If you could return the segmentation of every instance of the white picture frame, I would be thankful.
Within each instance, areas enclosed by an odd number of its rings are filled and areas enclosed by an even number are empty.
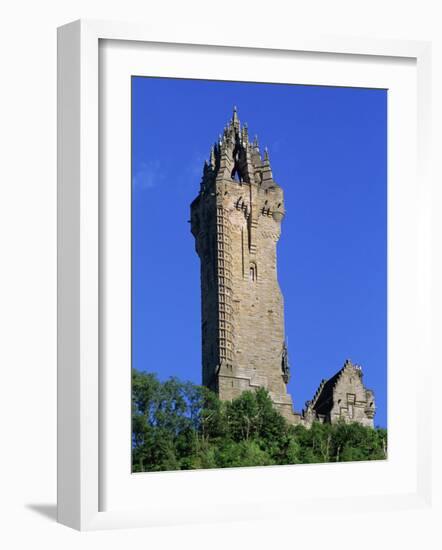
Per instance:
[[[246,507],[240,502],[225,512],[204,502],[168,510],[166,506],[134,507],[123,504],[104,511],[100,488],[103,481],[103,434],[101,429],[106,397],[100,384],[102,369],[100,353],[102,276],[100,221],[101,197],[99,166],[100,151],[99,124],[100,103],[99,78],[100,41],[124,41],[128,44],[143,43],[225,48],[231,52],[266,51],[278,55],[289,52],[307,52],[320,55],[375,56],[379,58],[410,58],[415,61],[417,74],[417,110],[418,122],[416,135],[419,188],[417,209],[413,227],[416,231],[417,282],[415,300],[416,326],[416,349],[420,349],[420,382],[414,385],[416,396],[416,488],[411,491],[355,496],[353,502],[368,510],[373,506],[387,510],[429,506],[431,499],[431,434],[429,428],[430,407],[421,405],[429,400],[424,388],[429,385],[431,363],[426,343],[430,329],[428,312],[431,308],[429,253],[427,248],[431,199],[429,172],[429,121],[430,43],[334,37],[313,39],[309,37],[283,37],[269,44],[264,37],[248,42],[232,34],[214,42],[187,37],[185,30],[171,37],[157,35],[150,29],[133,24],[93,21],[78,21],[60,28],[58,36],[58,370],[58,519],[60,523],[82,530],[181,523],[200,521],[244,519],[268,517],[297,506],[286,493],[277,506],[269,494],[269,501],[250,498]],[[253,484],[252,474],[240,469],[215,473],[220,484],[228,476],[237,483],[246,478]],[[180,482],[178,476],[189,476],[196,485],[208,482],[204,472],[190,473],[166,474],[169,485]],[[318,495],[303,504],[304,512],[330,506],[331,500]],[[286,475],[278,468],[259,469],[260,475],[269,478]]]

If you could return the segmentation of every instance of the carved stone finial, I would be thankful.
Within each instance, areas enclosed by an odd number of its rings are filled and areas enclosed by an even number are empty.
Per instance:
[[[242,129],[242,139],[244,143],[248,143],[248,129],[246,125],[245,123]]]
[[[239,129],[239,120],[237,112],[237,110],[236,106],[234,106],[233,113],[232,122],[233,126],[235,126],[238,131]]]

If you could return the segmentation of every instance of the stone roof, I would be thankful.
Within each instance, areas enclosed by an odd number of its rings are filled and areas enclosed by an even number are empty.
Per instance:
[[[318,414],[327,414],[331,410],[333,403],[333,391],[336,384],[345,366],[332,377],[326,381],[322,385],[321,390],[317,393],[317,397],[312,405],[315,410]]]

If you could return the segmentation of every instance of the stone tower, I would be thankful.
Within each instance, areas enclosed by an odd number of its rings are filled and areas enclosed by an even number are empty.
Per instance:
[[[289,376],[288,352],[284,332],[284,310],[283,297],[278,283],[276,248],[281,230],[281,223],[285,213],[283,191],[273,178],[268,152],[261,153],[257,139],[250,141],[247,126],[241,126],[236,109],[231,119],[212,148],[209,162],[205,162],[199,194],[191,205],[191,227],[201,264],[202,312],[202,372],[203,384],[216,391],[221,399],[236,398],[243,390],[266,387],[274,404],[286,418],[293,422],[301,417],[293,412],[292,398],[287,391]]]

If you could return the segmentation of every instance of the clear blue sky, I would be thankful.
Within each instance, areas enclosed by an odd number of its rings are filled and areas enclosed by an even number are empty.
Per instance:
[[[268,146],[274,178],[284,189],[286,210],[278,252],[278,274],[285,301],[285,319],[292,375],[289,388],[298,412],[313,395],[321,379],[331,377],[348,358],[363,366],[365,384],[375,391],[377,410],[375,424],[386,427],[387,362],[387,315],[386,302],[387,252],[387,91],[383,90],[132,77],[132,302],[133,366],[138,369],[156,372],[162,380],[172,375],[201,384],[200,286],[199,263],[190,229],[190,203],[198,193],[204,160],[208,157],[211,146],[231,116],[233,105],[237,105],[240,121],[248,123],[250,135],[258,134],[261,147]]]

